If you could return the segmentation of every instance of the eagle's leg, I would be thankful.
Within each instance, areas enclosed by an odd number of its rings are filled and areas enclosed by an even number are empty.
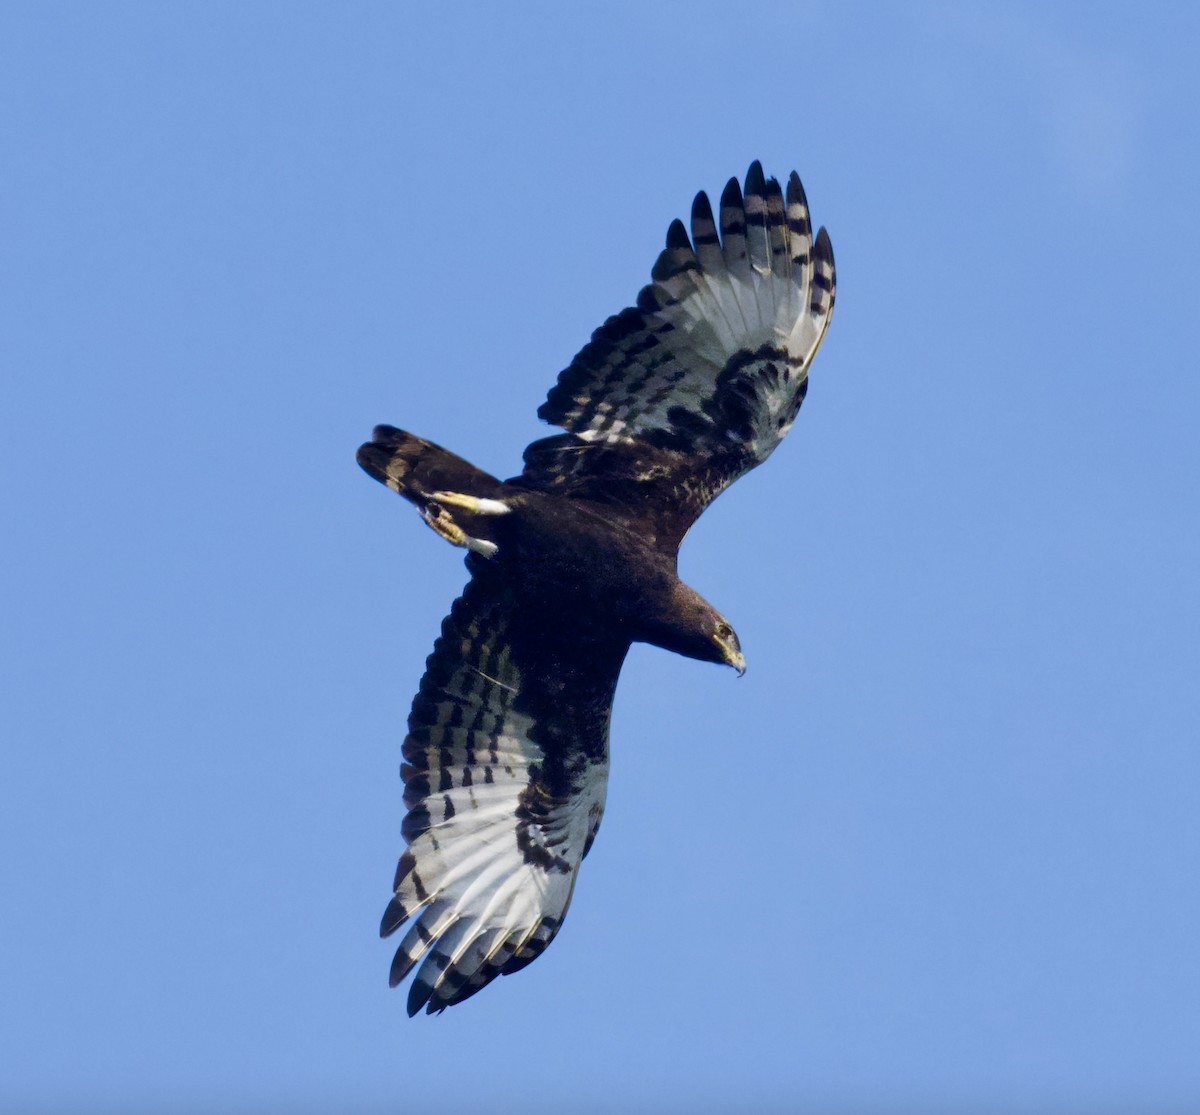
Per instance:
[[[496,544],[488,540],[475,538],[467,534],[453,519],[447,510],[435,502],[430,502],[421,507],[421,514],[424,520],[435,532],[455,546],[463,547],[490,559],[499,551]]]
[[[443,504],[459,507],[474,514],[491,515],[500,515],[509,513],[512,509],[509,505],[499,500],[484,498],[480,498],[456,492],[439,491],[431,493],[429,498]]]

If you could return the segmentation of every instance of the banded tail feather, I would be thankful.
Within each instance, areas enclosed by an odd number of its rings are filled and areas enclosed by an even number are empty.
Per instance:
[[[391,426],[380,425],[373,430],[372,441],[360,446],[356,459],[364,471],[416,506],[426,524],[447,541],[491,558],[499,551],[490,518],[508,511],[502,499],[507,487],[501,481],[440,446]]]
[[[415,503],[438,491],[459,492],[482,498],[500,498],[505,486],[501,481],[438,445],[389,425],[378,425],[373,431],[372,440],[359,448],[357,458],[359,465],[370,475],[394,491]]]

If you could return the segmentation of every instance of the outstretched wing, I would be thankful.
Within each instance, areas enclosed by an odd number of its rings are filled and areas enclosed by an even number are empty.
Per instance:
[[[579,865],[594,839],[604,808],[608,762],[608,726],[616,680],[628,645],[600,645],[576,634],[570,643],[556,640],[554,623],[518,604],[493,566],[473,556],[467,560],[474,576],[444,622],[413,705],[403,749],[406,814],[402,831],[409,846],[399,860],[393,897],[380,924],[383,937],[409,923],[391,966],[392,987],[416,967],[407,1003],[410,1016],[425,1007],[429,1014],[468,998],[498,975],[514,972],[536,958],[556,935],[571,900]]]
[[[720,236],[707,196],[701,191],[693,205],[691,239],[680,220],[670,225],[666,245],[635,305],[608,319],[563,372],[538,415],[570,432],[534,443],[526,451],[524,472],[516,484],[602,502],[669,550],[675,547],[705,506],[739,476],[766,459],[790,429],[806,392],[808,370],[829,325],[834,302],[835,274],[831,243],[823,228],[813,240],[808,204],[798,176],[791,174],[785,191],[754,162],[747,175],[744,195],[735,178],[729,181],[720,202]]]

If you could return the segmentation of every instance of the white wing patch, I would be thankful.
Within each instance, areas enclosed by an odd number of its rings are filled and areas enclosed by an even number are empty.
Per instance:
[[[568,908],[580,863],[601,821],[607,782],[607,760],[576,759],[569,793],[553,793],[542,778],[548,758],[535,740],[536,718],[519,707],[525,687],[506,640],[508,599],[490,597],[473,581],[446,621],[412,710],[402,772],[409,811],[402,828],[409,847],[398,863],[394,895],[380,927],[386,937],[408,921],[390,972],[393,987],[416,967],[408,1001],[409,1013],[437,1011],[467,998],[498,975],[517,970],[539,955],[556,933]]]
[[[814,242],[807,201],[797,175],[790,175],[785,196],[776,179],[765,180],[757,161],[747,175],[744,197],[735,179],[726,186],[720,204],[720,237],[707,196],[699,193],[693,207],[691,240],[681,221],[672,223],[665,246],[636,305],[607,320],[562,375],[538,414],[589,441],[630,442],[640,438],[705,459],[734,450],[745,459],[741,471],[766,459],[791,426],[806,388],[808,369],[828,328],[834,301],[834,266],[830,241],[822,228]]]

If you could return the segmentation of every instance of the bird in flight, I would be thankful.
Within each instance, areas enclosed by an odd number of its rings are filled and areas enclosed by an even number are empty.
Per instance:
[[[470,580],[444,622],[412,706],[403,748],[404,842],[380,935],[405,929],[390,969],[392,987],[414,970],[407,1012],[439,1012],[533,961],[556,936],[570,903],[580,866],[597,834],[606,801],[609,726],[616,682],[631,642],[642,641],[700,660],[746,669],[738,638],[727,620],[676,574],[679,543],[706,506],[741,475],[766,460],[793,424],[808,387],[808,370],[831,322],[836,277],[830,240],[823,228],[813,237],[807,200],[795,172],[783,188],[754,162],[742,188],[731,178],[714,213],[703,191],[692,206],[691,233],[676,219],[636,304],[607,319],[562,373],[537,414],[565,432],[528,445],[521,474],[503,482],[431,442],[390,426],[378,426],[356,458],[365,471],[410,502],[435,533],[466,550]]]

